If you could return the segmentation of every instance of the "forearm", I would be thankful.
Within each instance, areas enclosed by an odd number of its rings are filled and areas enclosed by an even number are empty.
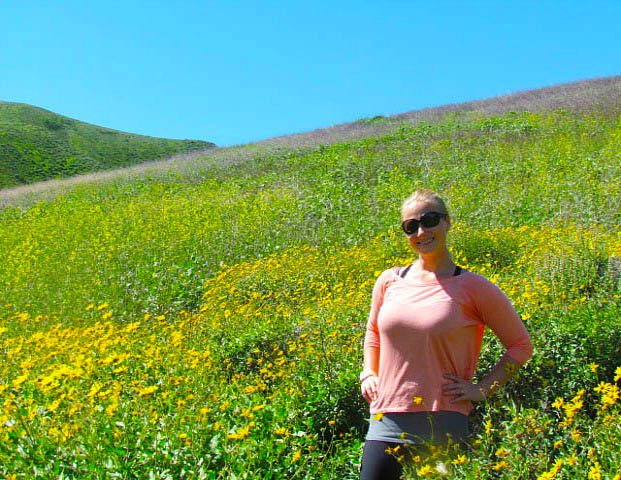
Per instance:
[[[505,355],[500,360],[484,378],[476,385],[484,395],[486,397],[488,397],[504,386],[520,367],[520,364],[507,355]]]
[[[377,376],[379,369],[379,356],[380,350],[376,347],[365,347],[364,351],[363,372],[373,372]]]

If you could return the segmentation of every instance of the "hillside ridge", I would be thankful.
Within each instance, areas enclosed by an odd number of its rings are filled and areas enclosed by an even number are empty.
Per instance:
[[[135,134],[87,123],[35,106],[22,103],[0,101],[0,188],[29,184],[55,178],[65,178],[80,174],[125,167],[182,153],[213,148],[213,143],[197,140],[178,140],[153,137]]]
[[[261,155],[276,154],[315,148],[320,145],[328,145],[385,135],[405,124],[415,124],[421,122],[436,122],[449,115],[497,115],[513,111],[524,111],[537,112],[561,109],[584,111],[596,109],[609,111],[616,115],[621,109],[621,75],[617,75],[542,87],[489,98],[410,111],[389,116],[378,116],[299,133],[274,137],[243,145],[211,148],[207,150],[177,154],[165,159],[103,171],[87,173],[64,179],[56,179],[2,189],[0,184],[0,207],[21,202],[26,198],[33,199],[48,198],[63,192],[77,184],[112,181],[116,179],[151,174],[158,175],[170,171],[191,171],[199,161],[203,163],[207,160],[220,164],[241,163]]]
[[[498,115],[514,111],[523,111],[538,112],[556,109],[581,110],[598,109],[621,110],[621,75],[563,83],[539,88],[519,91],[509,94],[453,104],[448,104],[409,111],[388,116],[380,116],[335,125],[330,127],[315,129],[311,131],[275,137],[256,142],[261,145],[280,145],[297,146],[316,145],[318,137],[322,139],[322,143],[335,143],[378,135],[391,130],[397,124],[405,122],[416,123],[421,121],[434,122],[449,114],[469,114]]]

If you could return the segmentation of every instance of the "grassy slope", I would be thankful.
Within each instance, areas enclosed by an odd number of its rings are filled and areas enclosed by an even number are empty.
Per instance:
[[[173,140],[136,135],[88,124],[35,107],[28,105],[5,102],[0,102],[0,188],[31,183],[53,178],[60,178],[85,173],[128,166],[151,160],[167,157],[179,153],[205,149],[214,146],[210,143],[196,140]]]
[[[0,334],[4,345],[0,387],[5,447],[0,448],[0,473],[8,474],[39,469],[45,477],[101,478],[106,472],[126,478],[204,473],[206,478],[267,478],[355,478],[365,414],[356,379],[360,366],[360,340],[374,276],[383,269],[412,259],[396,227],[400,200],[414,188],[427,185],[444,195],[457,221],[451,244],[459,263],[494,280],[510,295],[532,334],[537,353],[504,397],[477,407],[473,416],[474,442],[469,462],[456,466],[458,478],[504,477],[529,478],[547,471],[561,458],[565,478],[585,478],[598,461],[608,479],[618,464],[621,438],[618,407],[602,408],[593,387],[600,381],[611,381],[621,361],[618,332],[621,309],[618,287],[610,284],[609,257],[621,255],[619,188],[621,139],[620,109],[608,107],[534,114],[447,116],[432,124],[403,125],[388,135],[300,152],[246,155],[242,168],[215,155],[197,160],[181,169],[167,168],[147,176],[117,177],[104,183],[77,184],[51,202],[5,209],[0,216],[3,234],[0,238]],[[558,421],[576,409],[552,408],[555,397],[571,400],[582,387],[589,390],[571,425],[562,427]],[[500,347],[489,338],[483,350],[479,373],[484,373],[499,355]]]
[[[375,117],[301,133],[272,138],[246,145],[212,149],[199,155],[189,154],[174,157],[167,161],[152,162],[122,169],[33,184],[26,186],[0,190],[0,207],[13,204],[28,205],[39,200],[47,200],[64,193],[83,183],[101,183],[123,181],[129,178],[154,178],[170,174],[186,176],[194,181],[196,171],[203,168],[204,163],[225,165],[236,164],[243,168],[249,160],[275,154],[313,149],[319,146],[377,137],[395,131],[402,126],[435,123],[449,116],[462,120],[482,115],[495,115],[518,111],[543,112],[561,109],[577,112],[616,112],[621,110],[621,75],[564,84],[521,92],[492,98],[407,112],[387,117]]]

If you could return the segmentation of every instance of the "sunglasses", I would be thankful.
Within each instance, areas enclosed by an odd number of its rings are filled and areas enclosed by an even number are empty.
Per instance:
[[[449,215],[443,213],[435,212],[428,212],[423,214],[420,219],[408,219],[402,222],[401,226],[402,226],[403,231],[408,235],[416,234],[421,224],[425,228],[429,228],[437,226],[439,223],[441,218],[447,217]]]

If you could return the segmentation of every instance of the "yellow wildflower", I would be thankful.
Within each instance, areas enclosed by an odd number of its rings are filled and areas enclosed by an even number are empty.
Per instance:
[[[111,402],[106,409],[106,413],[108,416],[112,416],[118,408],[119,407],[119,403],[115,396],[112,400]]]
[[[138,393],[139,397],[143,397],[151,394],[158,390],[159,387],[157,385],[153,385],[138,390]]]
[[[571,453],[573,454],[565,459],[567,465],[572,466],[574,466],[577,462],[577,457],[575,453]]]
[[[507,456],[510,452],[505,449],[505,448],[501,446],[496,452],[496,456],[503,457]]]
[[[416,470],[416,473],[420,476],[425,476],[432,473],[433,472],[433,468],[428,464],[426,464],[420,468]]]
[[[246,426],[237,430],[237,432],[232,434],[227,434],[227,438],[230,439],[242,439],[248,436],[249,434],[250,426]]]
[[[615,404],[619,398],[619,387],[615,384],[610,387],[605,393],[602,397],[601,402],[604,410],[611,406]]]
[[[552,407],[558,409],[562,409],[564,405],[564,399],[558,396],[552,404]]]
[[[588,475],[588,479],[591,480],[601,480],[601,466],[599,462],[595,461],[595,463],[593,467],[589,470]]]
[[[102,384],[99,382],[95,382],[91,387],[88,394],[87,393],[87,397],[91,398],[98,394],[101,389],[103,388],[103,384]]]
[[[564,461],[563,459],[557,459],[555,462],[554,466],[548,471],[544,472],[544,473],[537,477],[537,480],[550,480],[554,478],[558,473],[559,472],[562,465],[563,465]]]
[[[62,399],[59,398],[50,404],[46,407],[48,411],[53,412],[57,410],[59,406]]]
[[[26,375],[20,375],[15,378],[12,383],[13,387],[15,388],[19,386],[25,382],[28,376]]]

